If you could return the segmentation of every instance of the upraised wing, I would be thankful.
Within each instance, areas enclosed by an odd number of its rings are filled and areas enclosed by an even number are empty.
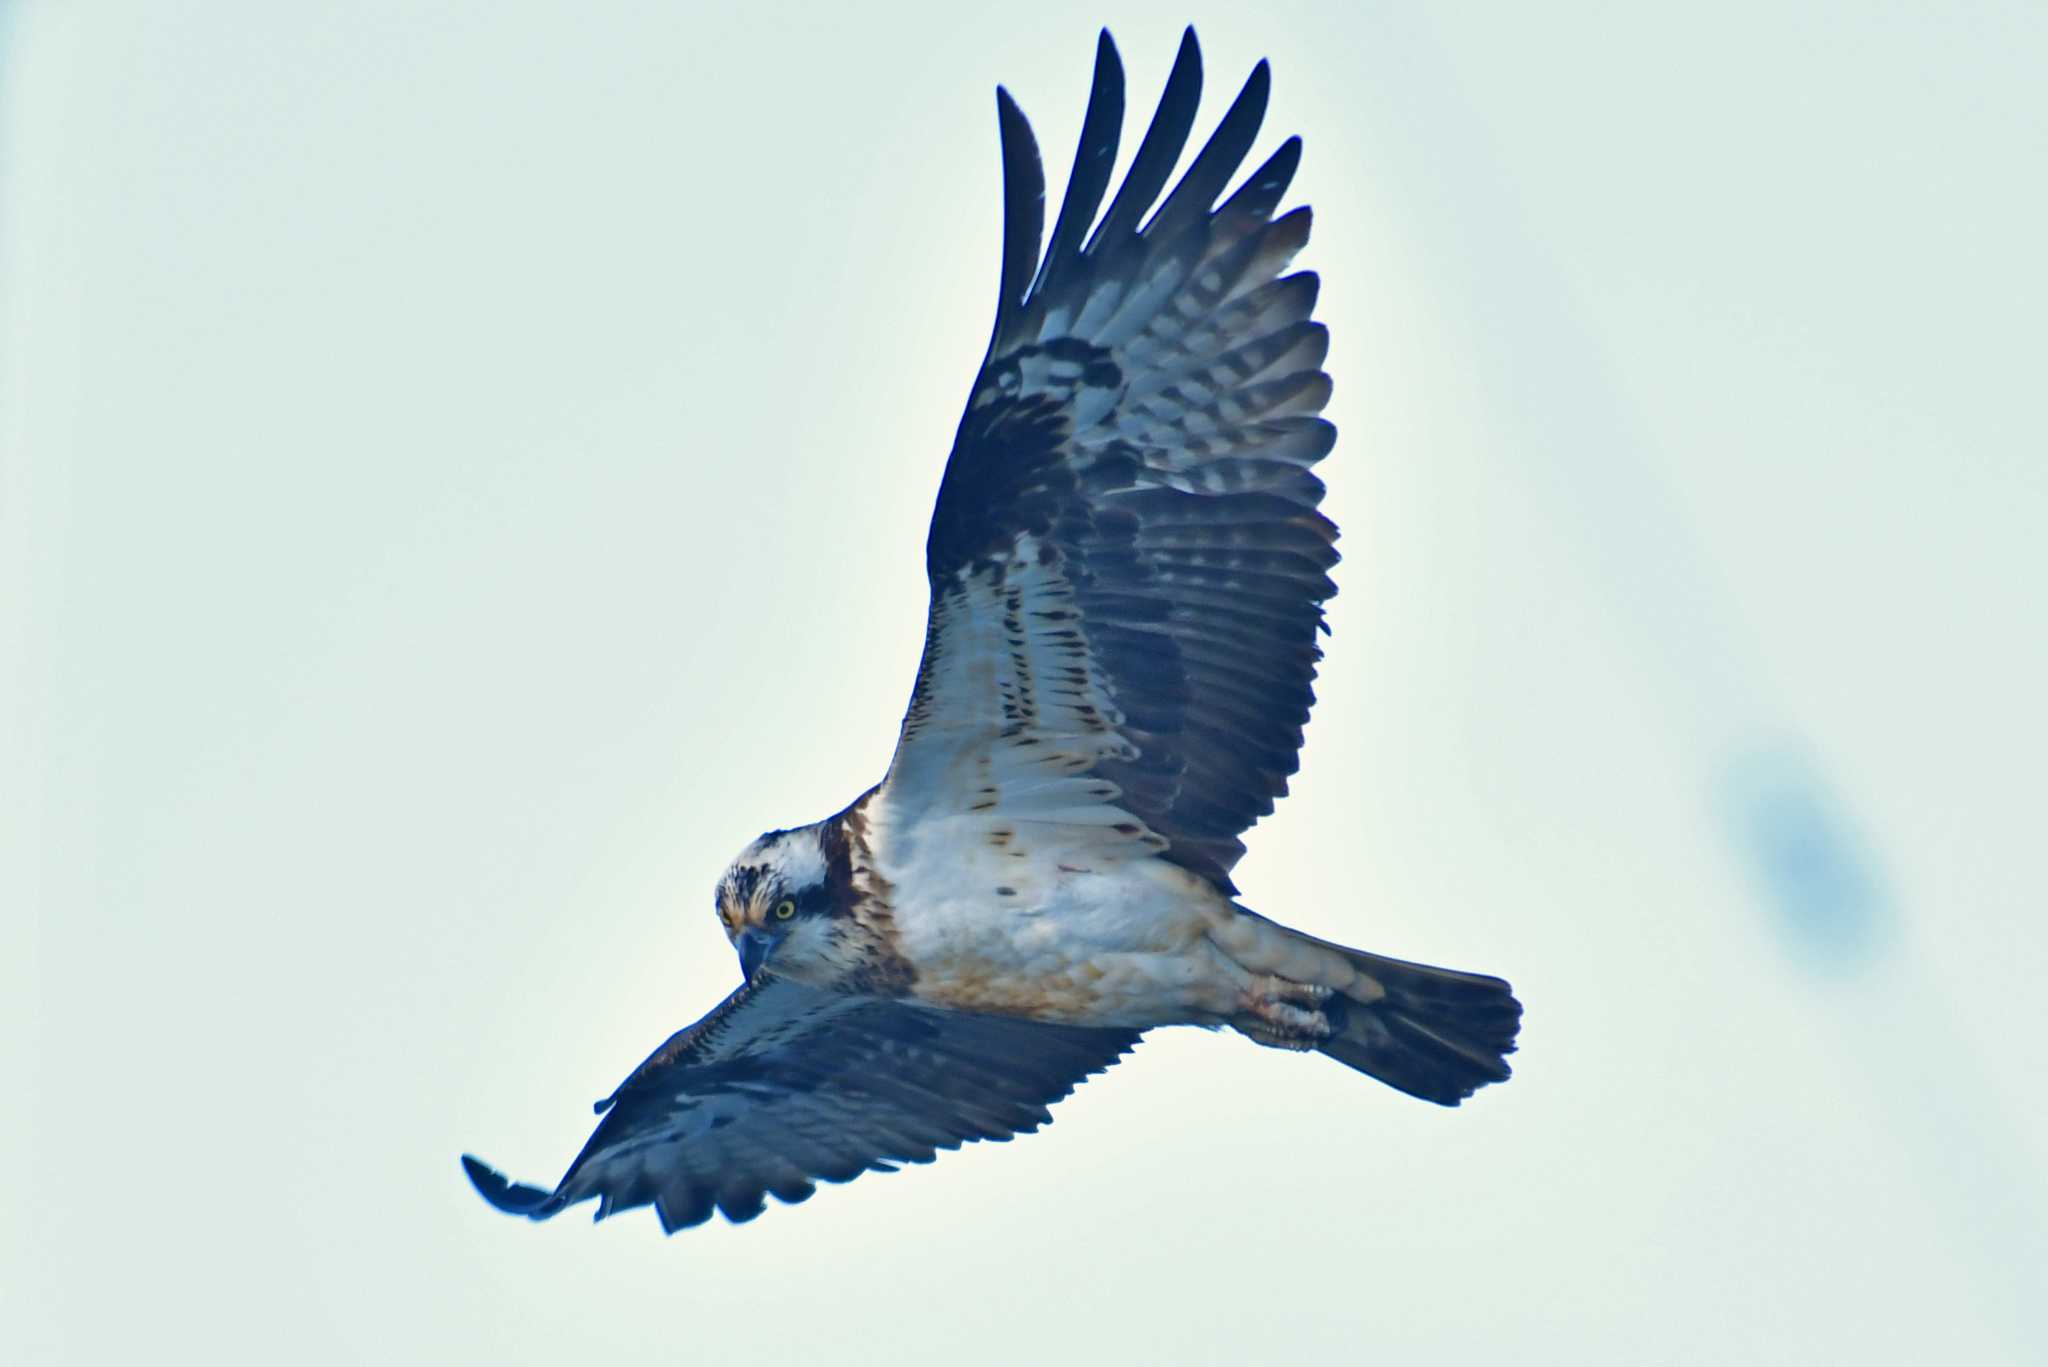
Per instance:
[[[1189,29],[1151,125],[1118,192],[1097,224],[1124,113],[1122,68],[1106,31],[1067,195],[1041,259],[1044,177],[1030,128],[1005,91],[998,94],[1005,186],[1004,250],[996,325],[943,478],[926,549],[931,602],[923,659],[882,799],[912,821],[976,812],[1063,828],[1062,839],[1152,848],[1228,891],[1243,832],[1285,793],[1308,716],[1337,529],[1317,510],[1324,488],[1311,469],[1332,447],[1335,429],[1318,415],[1329,397],[1325,328],[1311,320],[1317,278],[1282,272],[1309,235],[1308,209],[1272,217],[1299,160],[1299,140],[1289,139],[1220,206],[1215,203],[1249,150],[1264,114],[1270,77],[1262,61],[1187,172],[1154,211],[1192,125],[1201,87],[1199,51]]]
[[[700,1224],[717,1210],[736,1223],[760,1215],[769,1193],[790,1204],[807,1199],[818,1181],[846,1182],[867,1171],[894,1171],[896,1163],[932,1161],[937,1151],[975,1140],[1004,1140],[1051,1122],[1047,1108],[1134,1047],[1138,1032],[1047,1025],[1005,1018],[946,1013],[824,991],[768,976],[739,988],[702,1020],[669,1038],[599,1108],[605,1116],[553,1192],[514,1183],[467,1154],[463,1166],[483,1198],[502,1211],[541,1220],[583,1200],[598,1199],[597,1218],[652,1203],[666,1232]]]

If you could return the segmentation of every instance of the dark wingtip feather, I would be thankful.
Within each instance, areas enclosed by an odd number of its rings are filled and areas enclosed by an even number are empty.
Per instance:
[[[1267,218],[1283,196],[1299,166],[1303,143],[1298,135],[1287,137],[1280,146],[1240,187],[1216,212],[1218,219],[1257,220]]]
[[[1085,249],[1092,253],[1099,247],[1114,247],[1121,239],[1133,233],[1162,190],[1185,145],[1199,104],[1202,85],[1202,61],[1192,25],[1186,30],[1151,123],[1118,192]]]
[[[1122,64],[1107,27],[1099,39],[1088,104],[1060,212],[1031,294],[1040,294],[1078,256],[1081,244],[1098,211],[1114,166],[1123,124],[1125,85]]]
[[[473,1156],[461,1155],[463,1169],[480,1196],[496,1209],[509,1214],[532,1217],[551,1197],[552,1193],[532,1186],[513,1183],[502,1174]]]
[[[1145,228],[1145,233],[1169,240],[1199,218],[1209,214],[1216,200],[1249,151],[1262,124],[1270,97],[1270,66],[1263,58],[1254,68],[1247,81],[1183,177]]]
[[[1002,264],[996,325],[990,350],[1023,300],[1036,269],[1043,227],[1045,182],[1038,149],[1027,119],[1007,89],[997,86],[999,134],[1003,167],[1004,210]]]

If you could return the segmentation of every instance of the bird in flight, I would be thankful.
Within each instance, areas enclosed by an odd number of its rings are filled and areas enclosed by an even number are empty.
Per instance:
[[[593,1198],[598,1218],[651,1203],[666,1232],[724,1215],[737,1223],[831,1183],[1049,1123],[1048,1107],[1160,1026],[1230,1027],[1265,1046],[1320,1053],[1415,1097],[1449,1106],[1506,1077],[1522,1010],[1504,981],[1360,952],[1286,927],[1242,905],[1230,876],[1246,829],[1272,810],[1298,763],[1337,552],[1314,467],[1334,445],[1315,274],[1286,271],[1310,232],[1306,206],[1275,216],[1301,155],[1291,137],[1219,204],[1260,129],[1270,86],[1263,61],[1164,200],[1197,112],[1202,64],[1191,28],[1120,188],[1102,212],[1123,125],[1123,68],[1105,30],[1066,195],[1043,251],[1044,174],[1030,127],[1007,91],[997,90],[1005,215],[996,324],[942,477],[925,550],[931,599],[924,648],[895,751],[883,780],[832,817],[759,837],[718,880],[715,911],[739,958],[743,983],[706,1016],[663,1043],[602,1103],[597,1128],[553,1191],[513,1183],[472,1156],[462,1161],[477,1190],[497,1209],[539,1220]]]

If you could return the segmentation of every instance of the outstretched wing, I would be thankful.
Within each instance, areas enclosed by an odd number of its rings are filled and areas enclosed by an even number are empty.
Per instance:
[[[1291,138],[1220,207],[1215,202],[1246,156],[1263,116],[1270,77],[1262,61],[1182,179],[1154,210],[1192,126],[1201,84],[1199,51],[1189,29],[1153,121],[1118,192],[1090,235],[1114,163],[1123,110],[1121,64],[1105,31],[1069,188],[1042,260],[1043,174],[1029,126],[1005,91],[998,94],[1007,215],[996,328],[943,477],[926,550],[932,601],[921,668],[882,797],[913,821],[969,814],[1066,827],[1066,837],[1151,848],[1231,892],[1229,871],[1244,850],[1239,836],[1285,793],[1308,717],[1337,529],[1317,509],[1324,488],[1310,468],[1331,449],[1335,429],[1318,415],[1329,397],[1325,328],[1310,320],[1318,285],[1312,273],[1281,274],[1309,235],[1308,209],[1272,217],[1300,158]]]
[[[834,993],[767,976],[739,988],[706,1017],[667,1040],[599,1108],[605,1116],[553,1192],[514,1183],[473,1157],[463,1156],[464,1168],[482,1196],[500,1210],[540,1220],[587,1199],[598,1199],[597,1218],[652,1203],[667,1233],[701,1223],[716,1209],[738,1223],[762,1213],[767,1193],[789,1203],[805,1200],[819,1181],[842,1182],[904,1162],[927,1162],[964,1142],[1028,1133],[1051,1120],[1047,1107],[1116,1061],[1138,1041],[1136,1031],[1067,1027],[1003,1018],[940,1012]]]

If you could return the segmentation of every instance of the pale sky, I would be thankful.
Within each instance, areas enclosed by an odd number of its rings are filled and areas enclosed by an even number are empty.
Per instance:
[[[0,767],[1,1360],[12,1362],[848,1362],[2019,1363],[2048,1359],[2040,1290],[2048,1117],[2039,1089],[2048,874],[2039,855],[2048,673],[2044,362],[2048,20],[2039,6],[1195,5],[703,9],[674,3],[28,3],[0,6]],[[886,765],[923,629],[923,526],[996,292],[998,81],[1032,116],[1057,186],[1083,111],[1096,27],[1111,25],[1132,78],[1128,153],[1188,19],[1208,58],[1205,133],[1258,57],[1273,59],[1275,96],[1256,158],[1299,131],[1341,440],[1324,470],[1346,555],[1303,773],[1239,870],[1247,904],[1332,940],[1511,978],[1528,1009],[1514,1080],[1446,1112],[1331,1064],[1193,1031],[1165,1032],[1058,1108],[1049,1131],[664,1239],[651,1212],[530,1227],[486,1208],[456,1165],[461,1151],[550,1183],[592,1127],[589,1103],[737,981],[708,890],[744,840],[836,810]],[[1743,844],[1756,776],[1829,814],[1848,883],[1765,883]],[[1791,885],[1864,889],[1818,936],[1791,925]]]

